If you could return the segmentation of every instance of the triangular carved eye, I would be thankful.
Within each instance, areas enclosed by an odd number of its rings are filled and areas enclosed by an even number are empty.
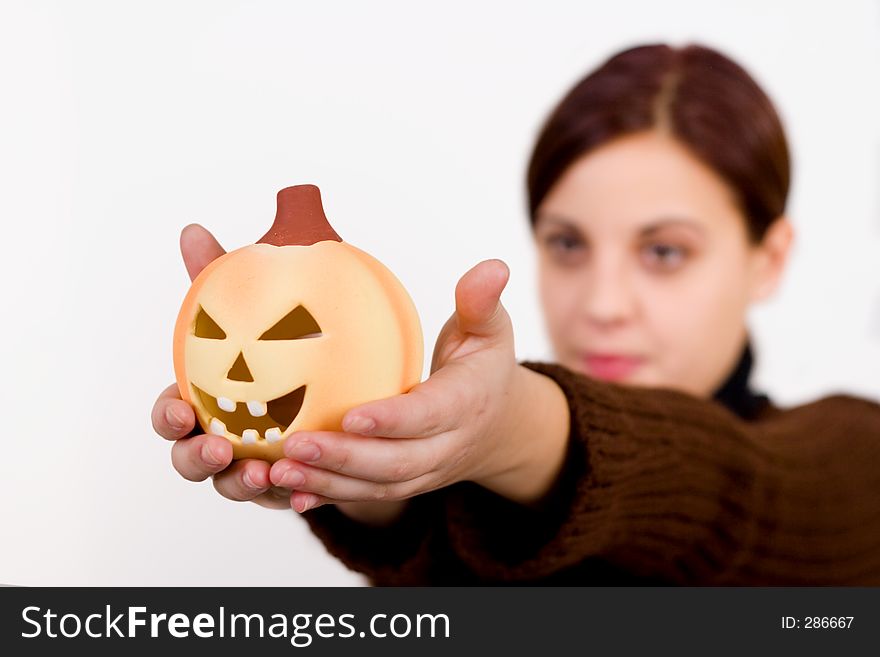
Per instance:
[[[207,313],[201,306],[197,315],[194,326],[194,332],[195,336],[204,338],[221,340],[227,338],[226,334],[222,329]]]
[[[259,340],[289,340],[319,337],[322,330],[313,317],[303,306],[299,305],[261,335]]]

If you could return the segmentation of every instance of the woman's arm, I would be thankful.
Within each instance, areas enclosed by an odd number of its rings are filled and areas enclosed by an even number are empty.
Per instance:
[[[450,491],[447,506],[449,540],[461,560],[484,581],[524,581],[556,576],[575,582],[585,565],[599,560],[629,574],[678,584],[797,585],[880,585],[880,404],[839,395],[774,414],[752,423],[742,421],[717,403],[670,390],[615,386],[579,375],[557,365],[531,363],[527,366],[554,378],[564,391],[573,415],[566,461],[543,510],[536,511],[477,486],[460,486]]]
[[[446,571],[467,572],[471,582],[522,582],[589,583],[610,570],[637,580],[694,585],[879,585],[880,576],[880,404],[840,395],[769,415],[755,422],[744,422],[717,403],[671,390],[619,386],[590,379],[553,364],[527,363],[523,366],[553,381],[563,393],[571,416],[562,465],[538,502],[523,503],[474,482],[463,482],[410,501],[414,505],[429,499],[431,504],[379,533],[357,534],[356,523],[340,524],[336,510],[329,506],[305,517],[337,557],[382,584],[422,584],[447,580]],[[527,470],[511,469],[510,483],[527,479]]]

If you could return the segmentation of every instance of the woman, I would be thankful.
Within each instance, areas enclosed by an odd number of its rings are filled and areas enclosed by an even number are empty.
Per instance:
[[[455,290],[456,310],[437,338],[430,377],[407,394],[352,408],[343,421],[344,432],[298,432],[285,441],[286,458],[271,466],[259,461],[231,461],[231,447],[222,437],[190,434],[194,413],[169,387],[154,406],[154,428],[173,443],[174,467],[189,480],[211,477],[223,496],[301,512],[332,553],[376,584],[456,584],[477,583],[880,584],[880,405],[840,394],[784,411],[747,388],[752,359],[746,324],[747,308],[776,290],[790,249],[792,229],[784,214],[789,181],[788,151],[781,124],[768,98],[741,67],[708,48],[652,46],[623,51],[575,86],[550,116],[537,141],[528,172],[530,213],[539,255],[541,299],[557,364],[515,362],[511,322],[499,299],[509,275],[504,262],[484,261],[465,274]],[[206,230],[188,226],[180,242],[191,277],[223,251]]]

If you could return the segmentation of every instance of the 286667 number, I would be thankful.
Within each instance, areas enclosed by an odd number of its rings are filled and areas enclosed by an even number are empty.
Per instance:
[[[804,617],[799,619],[791,616],[783,616],[781,623],[783,629],[847,629],[851,627],[854,617],[852,616],[830,617]]]

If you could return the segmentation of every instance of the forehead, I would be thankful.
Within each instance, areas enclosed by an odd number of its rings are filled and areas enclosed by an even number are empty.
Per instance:
[[[744,229],[744,221],[731,190],[722,178],[698,159],[682,144],[669,136],[653,131],[616,139],[576,160],[563,174],[547,195],[538,209],[539,218],[561,218],[588,233],[631,233],[664,219],[682,219],[698,225],[705,230]]]

